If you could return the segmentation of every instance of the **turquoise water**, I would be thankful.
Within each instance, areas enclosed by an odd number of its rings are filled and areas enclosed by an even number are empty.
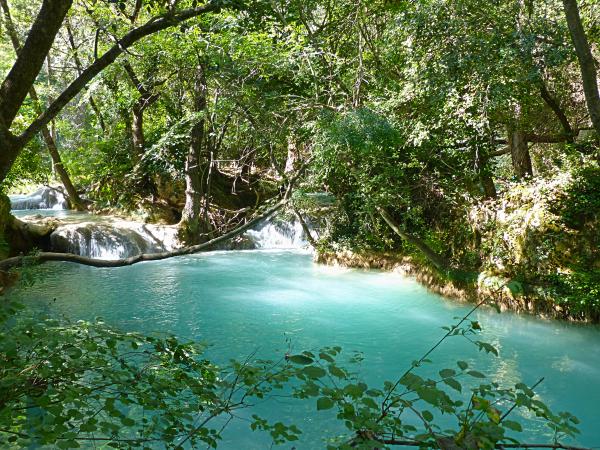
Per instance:
[[[354,349],[365,353],[365,360],[358,369],[365,381],[374,386],[393,379],[444,335],[442,326],[454,323],[454,317],[464,315],[470,306],[449,301],[428,292],[414,281],[395,274],[342,269],[316,265],[307,254],[277,251],[212,252],[116,269],[99,269],[70,264],[48,263],[36,269],[42,275],[36,285],[14,293],[52,314],[61,314],[74,319],[91,319],[100,315],[108,323],[128,330],[172,332],[182,337],[199,339],[212,343],[208,354],[220,363],[233,358],[244,358],[256,350],[261,357],[279,358],[292,347],[293,351],[312,350],[329,345],[340,345],[348,357]],[[452,367],[459,358],[503,384],[513,384],[520,380],[530,385],[542,377],[546,378],[537,390],[541,399],[554,409],[571,411],[582,420],[579,445],[600,446],[600,328],[548,321],[485,309],[475,313],[484,328],[482,339],[495,344],[500,349],[500,359],[480,353],[463,338],[453,338],[442,345],[432,356],[437,368]],[[277,397],[257,406],[257,412],[276,419],[296,423],[304,432],[303,440],[293,445],[299,449],[323,447],[322,438],[344,431],[329,413],[317,413],[315,403]],[[250,432],[246,423],[239,421],[228,427],[221,449],[266,449],[270,440],[264,435]],[[535,419],[522,418],[530,442],[548,442],[551,437]]]
[[[17,218],[30,217],[42,218],[51,217],[61,219],[68,219],[71,221],[81,221],[92,220],[95,216],[86,212],[80,212],[72,210],[56,209],[24,209],[22,210],[11,210],[11,214]]]

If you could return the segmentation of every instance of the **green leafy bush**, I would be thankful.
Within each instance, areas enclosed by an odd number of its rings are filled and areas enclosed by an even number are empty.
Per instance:
[[[556,213],[561,216],[566,225],[575,229],[579,229],[584,226],[586,222],[597,220],[600,216],[600,168],[594,167],[585,167],[575,172],[573,182],[563,196],[560,197],[555,208]]]

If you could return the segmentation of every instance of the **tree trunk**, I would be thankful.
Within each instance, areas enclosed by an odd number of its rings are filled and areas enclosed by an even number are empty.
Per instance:
[[[435,268],[441,272],[448,272],[452,270],[449,262],[443,257],[432,250],[426,243],[416,236],[408,233],[401,228],[394,220],[384,208],[377,208],[382,217],[392,230],[409,243],[414,246],[425,256],[427,260],[433,264]]]
[[[297,167],[299,160],[299,150],[297,142],[292,138],[294,137],[289,137],[288,140],[287,152],[287,156],[284,171],[285,174],[291,173],[295,171]]]
[[[67,193],[69,203],[72,209],[83,211],[85,210],[85,205],[71,181],[70,177],[62,162],[61,157],[54,140],[46,126],[42,127],[42,134],[48,150],[51,156],[53,163],[53,168],[58,175]]]
[[[43,138],[53,162],[53,168],[58,175],[67,193],[69,202],[72,208],[81,211],[85,209],[82,201],[72,183],[68,173],[63,164],[57,147],[54,138],[45,124],[41,130]],[[17,56],[18,56],[21,50],[21,45],[13,23],[8,4],[6,0],[0,0],[0,4],[4,12],[4,16],[6,28],[12,42],[13,47]],[[35,89],[32,84],[29,94],[34,103],[34,109],[39,116],[42,112],[40,100]]]
[[[10,127],[29,91],[40,71],[57,34],[68,11],[72,4],[72,0],[44,0],[40,10],[33,24],[22,48],[13,66],[0,87],[0,117],[6,128]]]
[[[552,95],[548,89],[544,81],[542,79],[540,86],[540,93],[542,98],[546,103],[554,112],[562,127],[565,134],[565,141],[569,143],[574,143],[575,134],[573,129],[565,113],[561,107],[559,103]]]
[[[484,194],[484,198],[489,199],[493,199],[497,197],[497,193],[494,181],[492,177],[486,167],[489,161],[489,156],[483,155],[478,151],[475,154],[475,167],[479,177],[480,184]]]
[[[493,199],[497,198],[497,191],[492,177],[488,174],[480,173],[480,179],[481,185],[483,189],[484,195],[486,199]]]
[[[194,88],[194,111],[200,115],[199,119],[194,125],[191,132],[191,141],[186,159],[185,172],[186,189],[185,194],[185,205],[182,212],[182,218],[179,224],[181,241],[188,245],[197,244],[200,240],[200,233],[208,231],[207,221],[201,221],[202,198],[204,193],[203,188],[202,152],[205,142],[205,116],[207,108],[207,91],[206,76],[203,64],[198,63]]]
[[[67,19],[65,23],[68,37],[69,44],[73,53],[73,58],[77,69],[78,75],[81,75],[84,69],[78,51],[70,23],[71,22]],[[106,130],[106,126],[102,114],[93,97],[90,95],[88,100],[90,105],[96,116],[99,125],[101,129],[105,134]]]
[[[563,0],[563,3],[566,19],[579,63],[582,78],[585,97],[588,110],[591,120],[598,137],[600,137],[600,96],[598,90],[597,73],[593,56],[584,30],[581,21],[578,5],[576,0]]]
[[[521,131],[509,129],[508,134],[508,140],[512,161],[513,168],[516,176],[520,179],[529,176],[533,176],[532,166],[526,134]]]
[[[135,164],[139,163],[143,156],[144,152],[144,148],[145,142],[143,128],[144,110],[143,106],[140,105],[138,100],[133,108],[131,132],[132,139],[133,155],[133,159]]]

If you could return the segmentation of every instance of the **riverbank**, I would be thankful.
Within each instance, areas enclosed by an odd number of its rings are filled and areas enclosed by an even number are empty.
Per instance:
[[[584,316],[579,313],[575,313],[563,304],[559,298],[554,297],[544,287],[525,284],[517,280],[494,275],[485,272],[473,273],[459,279],[454,279],[442,275],[430,266],[409,255],[402,255],[398,253],[356,252],[346,250],[338,252],[326,252],[320,251],[315,254],[315,262],[328,265],[352,268],[375,269],[386,271],[392,271],[414,279],[432,292],[458,301],[476,303],[488,298],[490,304],[496,304],[501,311],[510,311],[535,315],[543,318],[596,323],[600,322],[599,318],[595,316]]]

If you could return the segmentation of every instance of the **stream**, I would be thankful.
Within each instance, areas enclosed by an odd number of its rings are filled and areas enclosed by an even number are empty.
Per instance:
[[[244,359],[256,350],[258,356],[276,360],[289,351],[315,350],[325,346],[340,345],[346,358],[358,350],[366,357],[359,366],[349,366],[369,385],[380,388],[385,380],[393,380],[435,343],[444,333],[441,326],[452,325],[472,307],[433,294],[413,280],[394,273],[337,268],[314,264],[310,254],[301,248],[302,241],[290,224],[286,242],[278,233],[282,226],[264,224],[253,234],[262,247],[292,247],[267,250],[235,251],[218,251],[113,269],[101,269],[66,263],[47,263],[34,269],[35,285],[14,289],[11,294],[49,315],[88,320],[101,317],[109,324],[127,330],[146,332],[167,332],[209,343],[208,356],[218,363],[227,363],[231,358]],[[600,446],[600,327],[547,320],[484,308],[474,314],[483,327],[481,340],[495,344],[501,355],[496,357],[479,352],[474,345],[459,337],[449,339],[430,357],[435,363],[423,372],[432,374],[445,367],[455,367],[457,360],[463,360],[505,387],[522,381],[530,386],[544,376],[544,381],[535,391],[554,412],[569,411],[579,418],[582,433],[574,445]],[[257,412],[267,418],[296,424],[303,432],[301,440],[281,448],[325,448],[324,439],[345,432],[332,411],[316,412],[315,400],[303,401],[286,398],[273,398],[242,414],[242,420],[232,422],[227,428],[220,449],[265,449],[271,442],[265,433],[251,432],[245,419]],[[552,433],[536,418],[515,416],[525,429],[518,439],[538,443],[552,441]]]

